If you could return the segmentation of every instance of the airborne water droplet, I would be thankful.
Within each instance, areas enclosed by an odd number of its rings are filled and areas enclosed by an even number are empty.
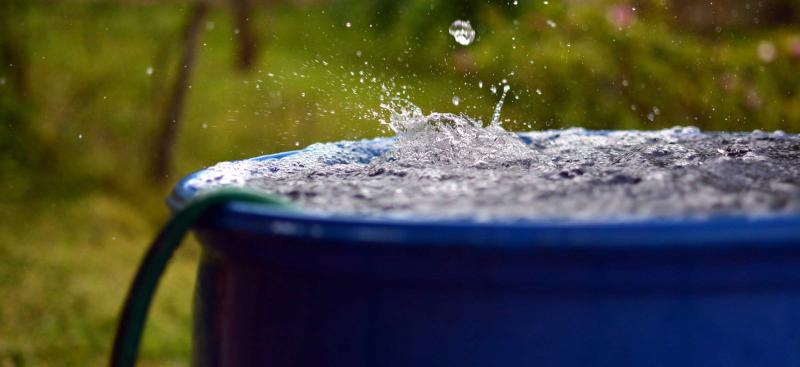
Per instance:
[[[458,106],[460,102],[460,98],[457,96],[453,96],[452,98],[452,102],[454,106]]]
[[[449,34],[452,35],[456,42],[460,44],[465,46],[471,44],[475,37],[475,32],[472,27],[469,21],[457,20],[450,25],[449,30]]]
[[[499,126],[501,112],[508,90],[509,92],[510,86],[507,84],[503,86],[503,92],[496,106],[494,111],[493,116],[491,123],[492,126]]]

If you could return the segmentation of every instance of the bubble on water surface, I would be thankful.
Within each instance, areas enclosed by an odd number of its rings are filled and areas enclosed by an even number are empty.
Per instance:
[[[449,28],[449,34],[453,36],[454,40],[458,43],[465,46],[471,44],[475,37],[475,32],[472,27],[469,21],[459,20],[455,20]]]

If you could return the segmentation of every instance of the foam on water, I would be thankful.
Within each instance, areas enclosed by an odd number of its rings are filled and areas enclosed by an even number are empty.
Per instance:
[[[279,160],[230,162],[218,164],[193,179],[188,184],[203,190],[226,185],[242,186],[286,197],[306,210],[329,214],[344,214],[386,217],[490,220],[547,219],[581,220],[590,219],[626,220],[657,217],[699,217],[713,215],[760,215],[770,213],[800,213],[800,136],[780,133],[703,133],[690,126],[657,131],[625,131],[597,132],[580,129],[557,130],[516,134],[504,130],[495,117],[488,125],[467,116],[442,113],[425,114],[412,104],[393,101],[383,106],[390,113],[387,123],[397,134],[392,143],[380,140],[318,144]]]

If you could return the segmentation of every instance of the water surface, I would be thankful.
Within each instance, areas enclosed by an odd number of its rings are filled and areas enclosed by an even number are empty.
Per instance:
[[[426,115],[417,109],[402,108],[395,111],[387,122],[398,135],[393,142],[370,141],[317,144],[281,160],[227,162],[216,165],[191,181],[190,185],[207,189],[222,186],[241,186],[285,197],[306,210],[330,214],[344,214],[387,217],[492,220],[539,219],[592,220],[693,217],[717,215],[758,215],[782,213],[800,213],[800,136],[780,132],[724,133],[702,132],[692,127],[678,127],[666,130],[597,132],[580,129],[554,130],[516,134],[505,131],[495,120],[486,126],[466,116],[436,113]]]

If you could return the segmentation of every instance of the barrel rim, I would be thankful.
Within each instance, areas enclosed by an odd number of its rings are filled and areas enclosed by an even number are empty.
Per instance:
[[[538,246],[601,247],[664,246],[696,248],[700,246],[769,245],[800,245],[800,213],[757,215],[717,215],[701,217],[671,218],[589,219],[584,220],[534,219],[507,221],[479,221],[472,219],[432,219],[360,217],[352,215],[289,211],[261,204],[243,203],[227,203],[220,208],[202,225],[223,229],[241,231],[259,235],[312,238],[322,240],[436,245],[495,246],[511,247],[528,246],[534,243]],[[201,170],[186,176],[178,182],[167,199],[168,206],[174,211],[179,210],[197,194],[198,190],[187,183],[206,171]],[[307,148],[245,159],[259,161],[279,159],[302,152]],[[360,142],[390,143],[394,138],[379,138]],[[608,134],[606,130],[585,131],[591,134]],[[523,140],[530,142],[524,133],[518,133]]]

